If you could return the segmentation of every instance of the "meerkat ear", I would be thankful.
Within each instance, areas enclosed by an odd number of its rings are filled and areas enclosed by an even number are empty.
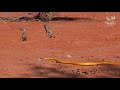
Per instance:
[[[17,28],[20,30],[21,30],[21,28]]]
[[[25,30],[22,26],[20,29],[21,31],[25,31]]]
[[[46,25],[43,26],[46,27]]]
[[[20,27],[18,29],[22,30],[24,28]]]

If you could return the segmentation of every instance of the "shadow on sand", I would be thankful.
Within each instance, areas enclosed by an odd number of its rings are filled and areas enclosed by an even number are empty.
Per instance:
[[[32,72],[31,74],[25,73],[20,75],[20,78],[35,78],[33,77],[37,78],[35,77],[42,78],[86,78],[79,73],[75,72],[73,73],[72,71],[68,70],[60,70],[62,69],[55,66],[56,67],[47,67],[43,65],[41,66],[42,65],[37,65],[31,64],[31,68],[28,69]]]
[[[47,78],[45,77],[50,78],[86,78],[82,76],[83,75],[73,73],[68,71],[63,71],[65,70],[61,71],[63,70],[58,70],[61,68],[46,67],[40,66],[33,66],[33,68],[31,68],[31,69],[35,75],[40,77],[44,77]]]
[[[104,76],[102,75],[96,76],[96,78],[120,78],[120,67],[115,65],[105,65],[107,66],[103,66],[102,69],[106,71],[102,73],[106,74]]]
[[[91,18],[85,17],[81,18],[75,17],[55,17],[51,20],[54,21],[71,21],[80,20],[85,21],[94,20]]]

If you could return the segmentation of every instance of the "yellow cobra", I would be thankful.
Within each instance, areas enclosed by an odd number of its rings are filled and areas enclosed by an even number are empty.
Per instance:
[[[106,61],[98,62],[69,62],[61,60],[58,60],[54,58],[44,58],[42,59],[49,60],[53,60],[57,62],[58,63],[66,64],[77,65],[84,66],[88,66],[101,65],[120,65],[120,63],[116,62],[118,63],[112,62],[104,62]]]

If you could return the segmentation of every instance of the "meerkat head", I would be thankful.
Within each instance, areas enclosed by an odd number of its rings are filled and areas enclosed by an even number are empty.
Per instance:
[[[25,31],[25,29],[21,27],[22,28],[18,28],[20,29],[18,30]]]
[[[48,25],[44,25],[45,29],[47,26]]]

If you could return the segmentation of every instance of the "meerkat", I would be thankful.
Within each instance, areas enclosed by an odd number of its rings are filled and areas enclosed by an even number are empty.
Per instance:
[[[27,34],[24,28],[19,28],[20,31],[22,31],[22,41],[27,41]]]
[[[46,32],[46,36],[47,34],[49,38],[53,38],[51,37],[55,38],[54,34],[48,26],[47,24],[45,25],[44,26]]]

